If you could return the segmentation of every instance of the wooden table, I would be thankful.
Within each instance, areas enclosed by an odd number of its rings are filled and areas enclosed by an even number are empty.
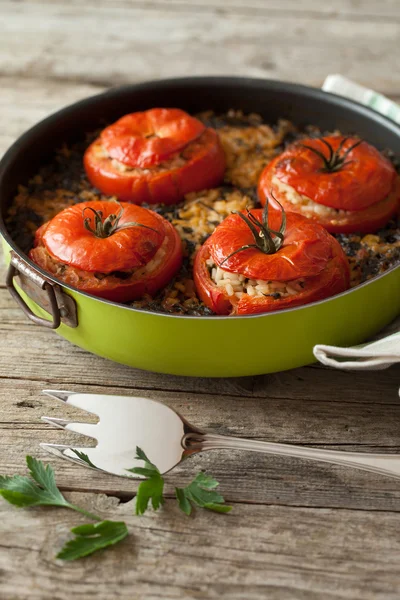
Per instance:
[[[109,518],[125,519],[133,534],[116,548],[75,563],[61,564],[53,555],[67,538],[70,527],[82,521],[78,515],[59,509],[18,510],[0,500],[0,600],[129,599],[190,599],[269,600],[398,599],[400,592],[400,483],[364,472],[285,458],[270,458],[254,454],[214,452],[194,458],[167,476],[167,503],[161,511],[133,517],[132,501],[136,486],[127,480],[101,475],[56,459],[52,460],[58,483],[67,496]],[[327,73],[340,72],[395,98],[400,98],[399,40],[400,36],[400,3],[396,0],[337,0],[332,4],[308,0],[191,0],[63,0],[2,0],[0,7],[0,144],[2,151],[27,127],[59,107],[112,85],[164,76],[217,73],[272,77],[320,85]],[[70,417],[77,413],[41,396],[41,389],[51,387],[95,392],[139,394],[160,399],[203,428],[225,434],[345,450],[399,452],[400,440],[399,367],[376,373],[345,373],[314,366],[268,376],[212,380],[165,376],[127,368],[91,355],[27,321],[0,283],[0,474],[23,473],[26,453],[48,461],[38,442],[68,443],[76,438],[39,421],[42,414]],[[203,467],[221,482],[221,491],[234,508],[227,517],[199,510],[192,519],[180,514],[173,496],[173,486],[187,483]]]

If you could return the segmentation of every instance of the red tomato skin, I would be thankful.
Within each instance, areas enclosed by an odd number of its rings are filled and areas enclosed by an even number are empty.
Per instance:
[[[229,315],[232,309],[232,305],[228,298],[227,294],[212,282],[206,263],[206,260],[210,258],[210,249],[207,241],[197,252],[195,257],[193,269],[193,278],[197,294],[204,304],[211,310],[218,315]]]
[[[365,233],[371,233],[385,226],[388,221],[397,213],[400,203],[400,177],[397,176],[393,184],[392,190],[387,197],[380,201],[375,203],[364,209],[349,211],[351,214],[339,215],[333,219],[321,214],[313,214],[306,217],[322,225],[325,229],[331,233],[352,233],[356,232]],[[280,157],[276,157],[265,168],[260,177],[258,185],[258,196],[261,203],[264,207],[267,197],[272,208],[280,209],[276,201],[277,199],[286,211],[293,211],[303,215],[300,209],[296,209],[296,205],[287,200],[284,195],[272,181],[275,172],[275,168]]]
[[[85,271],[107,273],[113,271],[122,271],[139,267],[151,260],[163,242],[165,235],[165,226],[166,220],[154,212],[141,207],[126,203],[120,205],[111,201],[93,201],[85,203],[78,203],[62,211],[47,223],[39,235],[50,255],[60,262]],[[93,212],[89,208],[102,212],[103,219],[112,214],[118,214],[122,208],[123,212],[119,222],[120,226],[132,222],[139,223],[153,229],[137,226],[121,230],[106,238],[99,238],[85,228],[84,220],[89,218],[92,229],[94,225]]]
[[[312,151],[302,146],[302,143],[317,149],[327,157],[328,152],[326,147],[319,138],[302,140],[291,146],[274,160],[275,174],[280,181],[292,187],[299,193],[306,196],[315,202],[333,208],[345,210],[362,210],[385,198],[391,192],[396,176],[396,172],[392,163],[375,148],[364,141],[348,154],[347,160],[348,164],[333,173],[322,172],[323,160]],[[345,136],[329,136],[324,138],[336,150]],[[349,137],[343,148],[346,150],[359,140]]]
[[[209,128],[192,144],[197,148],[188,158],[183,166],[151,173],[151,169],[141,172],[135,171],[119,172],[113,166],[110,159],[106,157],[98,157],[98,139],[89,146],[84,155],[84,166],[90,183],[106,195],[115,195],[121,200],[137,204],[159,204],[172,205],[180,202],[185,194],[194,191],[199,191],[217,186],[222,182],[226,166],[225,155],[216,132]],[[186,151],[191,150],[188,145]]]
[[[226,259],[233,252],[243,246],[255,243],[252,233],[246,223],[236,214],[228,216],[216,229],[212,235],[211,255],[217,265],[223,264],[223,269],[241,274],[253,279],[264,279],[268,268],[268,280],[287,281],[301,277],[306,277],[317,274],[323,270],[332,256],[332,237],[324,228],[303,216],[293,212],[287,212],[286,217],[287,221],[284,242],[280,250],[274,254],[266,255],[256,249],[246,249]],[[278,230],[281,222],[281,211],[270,209],[268,217],[268,222],[271,229]],[[254,209],[249,212],[259,220],[262,220],[262,209]]]
[[[103,145],[111,157],[131,167],[147,168],[158,164],[196,139],[205,131],[205,124],[180,109],[155,108],[142,112],[132,113],[124,116],[101,132],[100,137]]]
[[[164,239],[166,242],[164,259],[156,269],[148,274],[143,275],[140,279],[119,279],[115,277],[105,277],[101,279],[96,278],[94,273],[73,267],[67,269],[61,275],[54,266],[54,260],[58,265],[65,264],[56,260],[48,251],[43,239],[49,223],[45,223],[36,232],[34,248],[29,252],[29,257],[44,270],[49,272],[62,282],[94,296],[117,302],[129,302],[140,298],[145,294],[154,295],[157,291],[166,286],[182,265],[183,252],[181,240],[178,233],[172,224],[155,213],[151,213],[163,222]],[[108,271],[117,270],[108,264]]]
[[[332,258],[323,272],[307,280],[307,287],[304,292],[276,300],[270,297],[256,298],[245,295],[242,299],[229,297],[227,293],[213,283],[206,265],[206,260],[211,256],[208,241],[200,248],[196,256],[194,266],[194,280],[198,296],[203,301],[205,305],[218,315],[246,315],[266,313],[295,307],[331,297],[348,289],[350,280],[350,271],[348,262],[339,243],[332,237]]]
[[[182,243],[178,233],[172,224],[168,223],[167,229],[170,242],[167,248],[166,260],[156,271],[137,281],[118,284],[110,286],[106,290],[100,285],[95,285],[87,284],[79,288],[80,290],[101,298],[120,303],[129,302],[140,299],[146,294],[153,296],[161,289],[168,284],[181,267],[183,258],[182,247]]]

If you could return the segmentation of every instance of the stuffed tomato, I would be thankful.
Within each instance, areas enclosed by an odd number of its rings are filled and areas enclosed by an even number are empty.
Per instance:
[[[179,109],[154,108],[146,111],[126,115],[102,131],[100,135],[87,149],[84,156],[84,165],[88,178],[92,184],[105,194],[117,196],[119,199],[137,204],[176,204],[188,193],[217,186],[223,181],[225,167],[225,155],[215,130],[211,128],[206,128],[202,122]]]
[[[392,163],[375,148],[364,141],[353,137],[329,136],[327,137],[307,139],[293,145],[270,162],[261,174],[258,186],[258,193],[262,205],[268,199],[272,206],[276,206],[276,199],[288,211],[295,211],[321,224],[332,233],[351,233],[356,232],[371,233],[384,226],[398,210],[400,195],[399,179]]]
[[[245,213],[235,213],[224,220],[197,253],[194,265],[194,279],[198,295],[213,312],[220,315],[239,315],[263,313],[297,306],[329,297],[349,288],[350,274],[348,261],[338,242],[320,225],[296,213],[286,213],[274,210],[268,211],[268,203],[264,209],[254,209]]]
[[[112,201],[92,201],[75,205],[62,211],[51,220],[41,226],[36,233],[34,245],[29,254],[31,259],[62,282],[98,297],[120,302],[132,301],[140,298],[145,294],[153,295],[170,281],[182,264],[182,246],[180,238],[174,227],[165,219],[153,211],[131,204]]]

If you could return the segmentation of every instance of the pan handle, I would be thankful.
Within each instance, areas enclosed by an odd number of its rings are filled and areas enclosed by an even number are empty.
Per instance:
[[[6,278],[6,286],[11,295],[28,318],[36,324],[52,329],[56,329],[60,326],[61,320],[61,312],[58,303],[55,290],[54,285],[39,274],[20,258],[17,254],[11,251],[11,259]],[[47,296],[45,303],[46,309],[50,314],[52,318],[48,320],[35,315],[17,291],[14,285],[14,277],[22,274],[28,278],[45,292]]]

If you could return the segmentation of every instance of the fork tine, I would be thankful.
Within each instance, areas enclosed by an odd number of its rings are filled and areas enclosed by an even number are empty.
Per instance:
[[[69,398],[74,392],[63,391],[59,390],[49,390],[45,389],[47,390],[42,390],[42,393],[49,396],[64,402],[67,402]]]
[[[69,421],[64,419],[51,417],[43,416],[42,415],[41,420],[62,429],[65,429],[66,425],[68,425]]]
[[[71,448],[70,447],[70,445],[60,444],[44,443],[40,443],[41,448],[50,449],[48,450],[52,451],[52,449],[61,451],[62,450]]]
[[[94,414],[98,416],[98,414],[89,404],[89,399],[96,396],[96,399],[100,399],[103,395],[95,394],[89,394],[85,393],[73,392],[65,390],[55,390],[47,389],[42,391],[42,393],[48,396],[56,399],[68,404],[69,405],[74,406],[91,414]]]
[[[88,455],[92,451],[96,449],[92,448],[86,448],[84,447],[74,448],[68,445],[58,444],[45,443],[41,443],[40,446],[42,448],[46,451],[60,458],[66,459],[73,462],[96,469],[101,470],[92,463]],[[78,454],[82,454],[82,457],[78,456]]]
[[[98,425],[90,423],[72,422],[67,420],[53,417],[42,416],[41,419],[46,422],[55,426],[62,429],[67,430],[90,437],[96,439],[94,429]]]

